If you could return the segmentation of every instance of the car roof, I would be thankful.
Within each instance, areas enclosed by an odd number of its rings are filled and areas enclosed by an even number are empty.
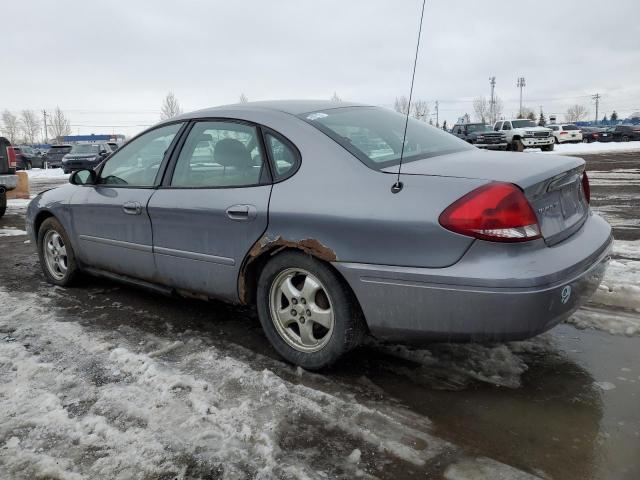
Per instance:
[[[239,103],[203,109],[187,113],[171,119],[172,120],[193,118],[210,116],[215,117],[218,111],[225,110],[245,111],[247,112],[269,110],[283,112],[293,115],[297,115],[322,110],[350,107],[357,107],[372,106],[364,104],[351,102],[341,102],[326,100],[274,100],[270,101],[260,101]]]

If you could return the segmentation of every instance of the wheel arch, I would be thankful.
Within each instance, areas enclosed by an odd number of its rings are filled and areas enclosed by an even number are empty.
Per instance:
[[[36,216],[33,223],[33,230],[35,238],[37,239],[40,228],[43,222],[48,218],[53,217],[60,221],[51,211],[47,210],[41,210]]]

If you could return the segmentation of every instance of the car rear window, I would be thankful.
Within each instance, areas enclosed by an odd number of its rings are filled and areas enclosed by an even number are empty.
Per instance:
[[[574,125],[564,125],[563,128],[563,130],[567,131],[578,130],[578,127]]]
[[[307,113],[298,117],[314,126],[341,145],[368,166],[377,170],[399,164],[402,147],[402,141],[406,117],[394,111],[379,107],[343,107]],[[408,122],[403,162],[407,162],[476,148],[459,138],[425,123],[411,118]]]
[[[48,153],[52,153],[56,154],[61,153],[67,153],[71,150],[71,146],[52,146],[48,151]]]

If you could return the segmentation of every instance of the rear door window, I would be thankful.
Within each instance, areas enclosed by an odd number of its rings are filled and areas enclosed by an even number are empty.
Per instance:
[[[289,176],[294,173],[300,160],[299,155],[292,145],[291,145],[283,139],[269,132],[265,134],[266,145],[274,164],[276,180],[281,180]]]

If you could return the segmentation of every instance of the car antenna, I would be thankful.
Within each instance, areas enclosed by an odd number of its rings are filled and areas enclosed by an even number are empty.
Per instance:
[[[407,106],[406,116],[401,149],[400,161],[398,169],[396,182],[392,185],[391,189],[392,193],[399,193],[403,188],[403,184],[400,180],[400,176],[402,167],[406,138],[409,117],[416,69],[417,61],[419,50],[421,33],[426,0],[423,0],[417,42],[415,55],[413,69],[409,98]]]

